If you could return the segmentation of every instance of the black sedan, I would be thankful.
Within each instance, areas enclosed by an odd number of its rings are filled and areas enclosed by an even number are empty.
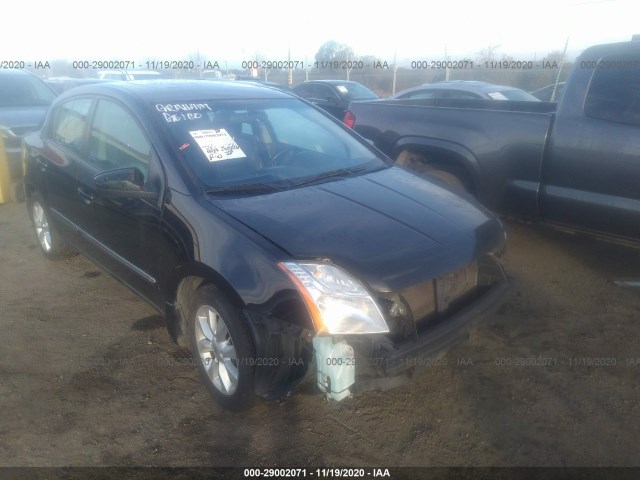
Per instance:
[[[52,260],[80,250],[167,316],[169,334],[181,345],[190,346],[205,384],[219,403],[229,409],[245,409],[257,395],[272,399],[288,395],[307,373],[316,373],[318,385],[329,397],[340,401],[356,390],[397,384],[461,338],[478,315],[500,300],[506,283],[496,254],[505,239],[500,221],[478,204],[401,169],[336,120],[293,95],[270,88],[236,82],[162,81],[151,84],[132,82],[78,87],[57,98],[42,129],[26,138],[27,172],[25,180],[28,209],[42,252]]]
[[[351,101],[378,99],[378,95],[361,84],[353,81],[333,80],[319,80],[317,81],[308,81],[295,85],[290,89],[297,95],[306,99],[341,120],[343,119],[346,112]]]
[[[452,80],[450,81],[443,81],[431,84],[425,84],[420,86],[407,89],[397,93],[389,98],[394,99],[479,99],[505,101],[519,101],[536,102],[541,101],[533,95],[523,90],[513,87],[493,84],[480,81]]]

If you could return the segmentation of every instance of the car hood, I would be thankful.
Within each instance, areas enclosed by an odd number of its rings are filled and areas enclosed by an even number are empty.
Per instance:
[[[46,114],[48,106],[21,106],[19,107],[0,107],[0,127],[9,128],[16,134],[20,136],[29,131],[37,129],[40,125]]]
[[[504,239],[504,232],[498,219],[470,198],[465,198],[397,167],[392,167],[378,172],[265,195],[232,199],[210,198],[211,203],[280,247],[296,259],[329,259],[366,282],[372,289],[383,292],[399,290],[468,264],[476,257],[499,246]]]

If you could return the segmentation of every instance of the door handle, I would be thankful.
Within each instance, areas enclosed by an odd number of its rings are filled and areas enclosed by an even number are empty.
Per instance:
[[[94,195],[92,193],[88,193],[85,191],[80,187],[77,187],[77,192],[82,201],[87,205],[89,205],[92,203],[94,199]]]

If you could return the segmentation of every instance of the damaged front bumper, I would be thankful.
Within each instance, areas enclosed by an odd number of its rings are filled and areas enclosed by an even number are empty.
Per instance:
[[[382,334],[372,335],[343,335],[339,336],[319,335],[313,339],[314,354],[318,387],[331,399],[339,401],[350,396],[353,392],[377,389],[385,390],[400,385],[408,380],[423,367],[435,364],[452,347],[468,338],[470,329],[505,301],[510,287],[510,283],[498,259],[492,256],[481,270],[480,275],[491,275],[491,281],[470,301],[452,314],[444,316],[409,339],[398,340]]]

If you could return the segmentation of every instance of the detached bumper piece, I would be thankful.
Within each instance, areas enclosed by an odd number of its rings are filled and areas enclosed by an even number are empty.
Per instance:
[[[351,395],[350,387],[355,383],[355,358],[353,348],[343,340],[334,341],[334,338],[330,336],[316,336],[313,341],[317,371],[317,384],[321,391],[326,392],[327,398],[339,401],[345,399]]]

